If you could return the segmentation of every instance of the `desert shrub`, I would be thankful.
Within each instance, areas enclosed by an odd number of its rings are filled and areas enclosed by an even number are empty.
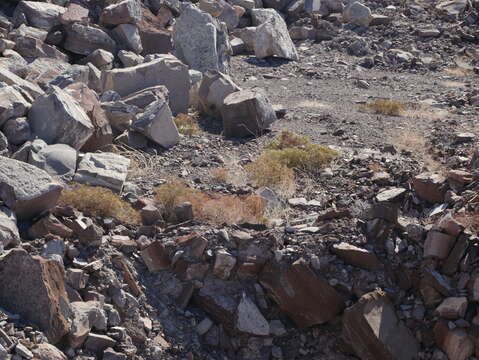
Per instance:
[[[211,170],[211,175],[213,179],[221,183],[227,183],[229,179],[230,175],[229,173],[230,173],[229,169],[225,167],[221,167],[223,168],[216,168]]]
[[[155,198],[164,212],[164,216],[173,222],[174,218],[174,207],[185,202],[191,202],[195,218],[208,222],[222,224],[222,223],[233,224],[244,222],[264,222],[264,201],[257,196],[253,195],[236,196],[217,193],[207,193],[194,189],[190,188],[185,184],[177,180],[173,180],[156,188],[156,194]]]
[[[83,184],[75,184],[63,191],[59,200],[59,204],[64,205],[69,205],[81,211],[89,216],[108,217],[114,218],[122,222],[129,224],[140,224],[140,215],[129,203],[121,199],[119,196],[108,189],[100,187],[96,187]]]
[[[192,135],[196,134],[200,132],[200,129],[197,120],[194,116],[186,114],[181,113],[176,116],[174,120],[179,132],[180,133],[184,135]]]
[[[284,130],[274,139],[267,145],[266,149],[279,150],[294,147],[299,147],[304,146],[310,143],[310,139],[305,136],[299,135],[290,131]]]
[[[294,170],[290,168],[278,160],[268,156],[267,153],[262,155],[255,161],[247,165],[245,169],[248,174],[250,179],[254,185],[259,187],[266,186],[271,188],[284,195],[289,195],[295,192],[295,179]]]
[[[378,99],[371,103],[361,105],[361,109],[367,111],[371,111],[377,114],[389,115],[396,116],[402,115],[406,109],[406,105],[400,102],[392,100],[382,99]]]

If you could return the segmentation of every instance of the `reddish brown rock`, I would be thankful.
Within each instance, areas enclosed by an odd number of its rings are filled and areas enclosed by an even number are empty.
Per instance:
[[[413,188],[418,196],[422,199],[427,201],[431,203],[441,203],[444,201],[444,197],[446,190],[445,182],[445,178],[438,174],[423,173],[415,177],[412,184]]]
[[[28,231],[29,236],[34,239],[43,237],[48,234],[57,235],[64,238],[72,237],[73,231],[62,223],[54,216],[54,215],[50,214],[43,217],[31,226]]]
[[[450,330],[447,321],[443,320],[438,321],[434,327],[434,333],[436,345],[444,351],[447,355],[449,360],[465,360],[474,354],[474,344],[464,329],[458,328]]]
[[[64,283],[64,269],[62,264],[36,256],[30,256],[24,249],[13,249],[0,257],[0,305],[11,313],[19,314],[24,322],[36,325],[45,333],[51,343],[56,344],[70,331],[69,319],[70,315],[70,306]]]
[[[334,288],[330,286],[326,280],[316,275],[308,266],[303,259],[299,259],[290,266],[273,262],[267,263],[259,277],[261,284],[267,289],[269,294],[276,302],[283,311],[289,315],[298,326],[302,328],[318,324],[324,323],[332,319],[342,311],[344,307],[344,301]]]
[[[428,234],[424,244],[424,248],[423,257],[426,258],[430,257],[434,258],[443,259],[447,258],[455,242],[455,237],[435,230],[430,230]]]
[[[343,242],[332,247],[332,252],[338,256],[345,262],[351,265],[359,267],[370,270],[375,270],[381,267],[381,263],[378,259],[375,254],[365,249]]]
[[[157,241],[152,243],[152,244],[141,251],[141,255],[150,272],[155,272],[168,269],[170,266],[170,260],[168,252],[165,248],[161,242]]]
[[[464,317],[467,308],[468,302],[467,297],[450,297],[443,300],[442,302],[436,309],[437,314],[441,317],[447,319],[451,319],[453,320]]]
[[[409,330],[397,317],[392,304],[384,292],[378,290],[362,296],[356,304],[345,310],[343,318],[343,327],[345,336],[359,358],[365,360],[410,360],[414,359],[419,349],[419,345]]]

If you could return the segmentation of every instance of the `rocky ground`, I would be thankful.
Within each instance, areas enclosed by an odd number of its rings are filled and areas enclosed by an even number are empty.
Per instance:
[[[299,359],[402,359],[464,360],[479,357],[478,187],[479,153],[476,146],[479,99],[479,2],[459,0],[430,2],[416,1],[214,0],[73,0],[23,1],[9,0],[0,6],[0,360]],[[299,165],[290,158],[266,162],[255,178],[251,169],[269,154],[273,142],[287,136],[301,143],[276,147],[279,155],[319,151]]]

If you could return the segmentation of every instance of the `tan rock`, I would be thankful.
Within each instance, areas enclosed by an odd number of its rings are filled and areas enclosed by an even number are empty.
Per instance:
[[[167,251],[161,242],[156,241],[141,251],[141,255],[150,272],[155,272],[168,269],[170,266],[170,260],[169,255]]]
[[[366,269],[373,270],[380,268],[382,264],[378,259],[375,254],[365,249],[343,242],[333,246],[332,251],[344,261],[349,264]]]
[[[447,319],[455,320],[456,319],[463,318],[465,314],[468,304],[467,297],[450,297],[443,300],[442,302],[436,309],[437,314],[441,317]]]
[[[444,197],[446,189],[445,184],[445,178],[438,174],[423,173],[415,177],[412,184],[413,188],[418,196],[422,199],[427,201],[431,203],[441,203],[444,201]]]
[[[439,320],[434,327],[434,332],[436,345],[444,351],[447,355],[449,360],[465,360],[474,354],[474,344],[464,329],[458,328],[451,330],[449,329],[447,321],[443,320]]]

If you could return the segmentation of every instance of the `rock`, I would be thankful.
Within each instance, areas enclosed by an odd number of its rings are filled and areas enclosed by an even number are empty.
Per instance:
[[[20,19],[25,19],[27,24],[30,26],[50,31],[54,26],[59,25],[59,18],[67,9],[61,6],[42,2],[32,1],[25,1],[21,0],[15,9],[13,22],[18,26],[22,23]]]
[[[344,301],[334,288],[331,287],[328,282],[314,273],[305,263],[303,259],[299,259],[290,266],[271,262],[266,265],[260,274],[259,278],[260,282],[267,290],[269,294],[283,311],[295,322],[298,327],[302,328],[324,323],[330,321],[344,309]]]
[[[177,59],[170,55],[163,55],[157,59],[137,66],[121,69],[117,69],[103,72],[102,77],[104,91],[113,90],[122,96],[126,96],[147,88],[159,85],[165,85],[169,92],[169,103],[173,114],[183,113],[187,113],[188,109],[190,82],[188,68]]]
[[[33,165],[45,171],[52,176],[57,176],[66,181],[68,181],[72,179],[75,173],[77,160],[77,151],[68,145],[62,144],[56,144],[52,145],[48,145],[43,147],[37,151],[31,150],[28,162]]]
[[[275,13],[268,21],[257,27],[256,31],[254,47],[255,56],[261,59],[270,56],[275,56],[290,60],[298,60],[299,58],[296,48],[290,37],[286,24],[279,14]]]
[[[39,344],[31,350],[35,358],[39,360],[67,360],[67,356],[55,346],[47,343],[41,343],[43,344]]]
[[[468,302],[467,297],[450,297],[444,299],[440,305],[436,309],[436,313],[441,317],[447,319],[455,320],[464,317],[467,308]]]
[[[4,68],[0,66],[0,82],[3,82],[9,85],[16,85],[23,90],[33,98],[37,98],[39,96],[44,94],[42,89],[36,85],[30,82],[23,79],[15,74]]]
[[[70,3],[67,7],[65,12],[62,13],[59,18],[59,22],[63,25],[69,25],[75,23],[84,23],[88,22],[89,10],[85,8],[78,4]]]
[[[215,261],[213,270],[213,274],[218,277],[225,280],[229,278],[232,270],[236,264],[236,258],[229,253],[223,249],[219,249],[215,255]]]
[[[15,348],[15,353],[22,358],[27,359],[33,359],[34,356],[32,352],[24,345],[22,343],[18,343]]]
[[[62,186],[54,181],[46,172],[26,163],[0,156],[0,195],[1,199],[9,208],[13,210],[19,219],[24,219],[36,216],[54,207],[61,193]]]
[[[465,360],[474,354],[474,344],[464,329],[457,328],[453,329],[449,329],[448,322],[444,320],[439,320],[433,328],[436,345],[446,353],[449,360]]]
[[[251,11],[251,13],[252,25],[256,27],[265,23],[279,15],[278,11],[275,10],[271,8],[256,8]]]
[[[126,50],[132,51],[137,54],[140,54],[143,50],[142,42],[138,28],[136,25],[128,24],[121,24],[116,27],[113,31],[113,35],[120,47]]]
[[[155,272],[168,269],[170,266],[170,261],[169,254],[161,242],[156,241],[141,251],[141,255],[143,260],[147,266],[150,272]]]
[[[371,11],[369,8],[358,1],[353,1],[344,9],[343,14],[343,20],[354,25],[363,26],[368,27],[372,19]]]
[[[63,238],[67,238],[73,236],[73,231],[62,223],[61,223],[54,215],[50,214],[43,217],[32,225],[28,230],[28,234],[30,238],[35,239],[41,238],[49,234],[57,235]]]
[[[95,353],[101,353],[108,348],[113,347],[116,345],[116,341],[108,336],[104,335],[90,333],[85,343],[85,348]]]
[[[158,221],[162,219],[162,216],[160,210],[155,206],[150,204],[148,205],[147,205],[141,209],[140,214],[142,219],[142,223],[145,225],[153,225]]]
[[[431,257],[441,259],[446,259],[455,242],[455,237],[435,230],[432,230],[428,232],[424,245],[423,257],[426,258]]]
[[[236,36],[242,40],[244,44],[245,48],[248,53],[254,53],[256,35],[256,31],[257,27],[248,27],[244,28],[238,29],[234,31],[234,36]]]
[[[375,254],[369,251],[344,242],[333,246],[332,251],[344,261],[349,264],[370,270],[375,270],[379,269],[382,265],[378,259]]]
[[[106,330],[107,326],[107,321],[105,312],[104,312],[102,304],[98,301],[88,301],[86,302],[73,302],[70,304],[73,317],[71,329],[69,336],[69,345],[74,349],[81,347],[87,338],[92,329],[100,330]]]
[[[344,334],[355,353],[361,359],[376,360],[385,359],[410,360],[415,359],[416,355],[419,350],[419,345],[410,331],[396,316],[393,305],[382,291],[377,290],[362,296],[357,303],[345,310],[343,318],[343,328]]]
[[[226,25],[216,20],[209,14],[203,12],[194,6],[190,5],[185,8],[175,23],[173,34],[174,53],[180,60],[189,65],[191,69],[197,70],[203,72],[210,70],[216,70],[225,73],[229,73],[229,56],[231,53]]]
[[[175,123],[174,124],[172,113],[167,102],[164,100],[157,100],[149,105],[144,112],[138,115],[132,124],[132,128],[136,131],[142,134],[163,147],[168,148],[175,145],[179,142],[179,133]]]
[[[198,335],[202,336],[208,332],[210,328],[214,325],[213,321],[206,317],[197,325],[196,330],[198,334]]]
[[[435,8],[439,11],[438,12],[446,14],[446,15],[451,17],[456,18],[462,14],[463,14],[467,7],[468,2],[465,0],[443,0],[438,3]]]
[[[124,354],[117,352],[110,348],[107,348],[103,353],[103,360],[127,360],[128,356],[125,354]]]
[[[21,93],[12,86],[2,86],[0,89],[0,127],[4,125],[6,121],[12,118],[16,118],[24,116],[30,107],[30,103],[25,99]]]
[[[79,55],[83,55],[86,56],[98,49],[102,49],[114,53],[116,52],[116,43],[105,31],[100,28],[93,25],[77,23],[75,23],[67,27],[66,32],[66,39],[64,45],[65,49]]]
[[[194,219],[193,208],[192,204],[189,202],[184,202],[174,207],[173,212],[175,216],[175,220],[180,223],[188,221]]]
[[[0,209],[0,248],[4,248],[10,245],[16,246],[16,245],[20,244],[20,237],[15,214],[9,209],[3,206]]]
[[[445,180],[446,180],[443,176],[438,174],[423,173],[416,176],[413,180],[412,186],[417,195],[422,199],[427,201],[431,203],[442,203],[444,200],[445,190],[446,192],[445,184]]]
[[[392,188],[380,192],[376,197],[377,202],[394,202],[400,200],[404,195],[406,193],[406,189],[402,188]]]
[[[319,12],[321,5],[322,1],[320,0],[304,0],[304,11],[310,14],[317,12]]]
[[[125,0],[120,2],[110,5],[104,8],[101,14],[100,18],[100,22],[105,25],[133,24],[135,24],[141,20],[142,16],[141,5],[139,0]]]
[[[246,295],[247,294],[243,293],[237,309],[237,314],[236,327],[239,332],[242,333],[254,336],[268,336],[270,331],[269,324],[257,307]]]
[[[271,125],[277,119],[273,108],[266,96],[260,90],[245,90],[232,93],[225,98],[221,112],[223,123],[223,134],[227,137],[241,137],[256,136],[261,133]]]
[[[74,177],[74,182],[85,183],[94,186],[102,186],[110,189],[118,193],[122,191],[124,181],[125,181],[130,163],[129,159],[117,154],[104,152],[105,153],[87,153],[80,162],[76,173]]]
[[[91,63],[97,68],[100,70],[110,70],[112,66],[112,64],[114,60],[114,55],[111,53],[105,50],[101,49],[97,49],[89,54],[84,60],[84,63]]]
[[[138,55],[133,52],[124,50],[120,50],[118,54],[118,57],[122,63],[124,67],[130,67],[139,65],[143,63],[144,62],[144,58],[142,56]]]
[[[201,82],[198,94],[200,110],[204,113],[217,118],[221,118],[221,111],[224,100],[229,94],[241,90],[232,80],[229,76],[217,71],[207,71],[204,75]]]
[[[232,54],[235,55],[239,55],[244,54],[246,50],[246,46],[243,40],[239,38],[235,37],[231,39],[230,40],[230,45],[232,50]]]
[[[66,144],[76,149],[80,149],[86,142],[93,133],[94,129],[93,125],[85,112],[75,100],[67,93],[63,90],[53,85],[50,92],[36,99],[31,108],[28,114],[28,119],[31,128],[34,135],[43,140],[48,144],[55,144],[57,143]],[[47,117],[50,121],[44,121]]]
[[[26,118],[14,118],[7,120],[4,125],[2,130],[7,138],[9,143],[17,146],[22,144],[31,138],[31,133],[30,126]]]
[[[69,303],[64,284],[64,272],[63,265],[55,261],[47,260],[37,256],[30,256],[24,249],[12,249],[0,257],[0,302],[6,310],[21,316],[24,321],[34,324],[42,330],[53,345],[59,342],[70,330],[69,318],[70,314]]]

